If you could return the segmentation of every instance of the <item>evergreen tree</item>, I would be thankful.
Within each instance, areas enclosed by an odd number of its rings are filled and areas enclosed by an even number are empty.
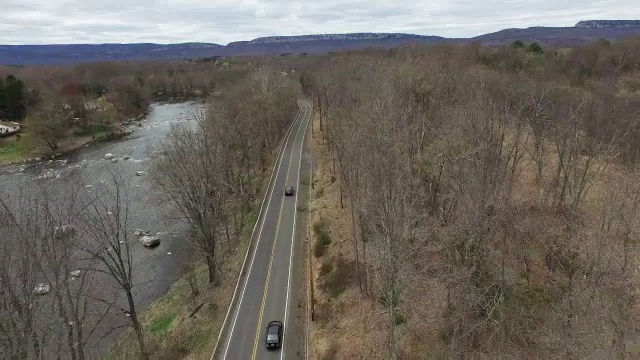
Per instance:
[[[4,84],[4,111],[7,119],[13,121],[22,121],[26,115],[25,96],[25,87],[22,81],[17,79],[12,74],[6,77]]]

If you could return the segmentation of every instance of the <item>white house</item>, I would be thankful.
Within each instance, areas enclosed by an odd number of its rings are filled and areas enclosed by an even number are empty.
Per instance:
[[[0,122],[0,137],[3,136],[8,136],[16,133],[20,131],[21,127],[22,126],[18,123],[14,122]]]

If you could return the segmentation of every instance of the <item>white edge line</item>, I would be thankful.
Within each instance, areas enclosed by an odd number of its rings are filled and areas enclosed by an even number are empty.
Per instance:
[[[277,162],[274,165],[268,186],[262,201],[256,222],[253,227],[249,243],[238,278],[231,301],[214,347],[210,360],[213,360],[217,351],[218,347],[232,308],[243,274],[247,260],[252,248],[252,244],[258,223],[262,223],[253,254],[249,269],[247,273],[240,300],[237,304],[238,310],[234,318],[232,328],[229,334],[233,334],[239,310],[247,285],[248,279],[255,257],[259,243],[261,232],[264,224],[263,215],[263,208],[268,195],[267,210],[273,194],[273,190],[275,186],[275,178],[280,168],[284,152],[284,148],[301,112],[299,108],[293,121],[281,143]],[[229,337],[223,358],[225,360],[231,336]]]
[[[292,243],[290,253],[287,286],[287,292],[285,310],[284,320],[283,339],[282,349],[280,359],[283,360],[284,358],[286,347],[285,349],[286,336],[285,336],[288,325],[287,324],[288,313],[289,305],[289,301],[291,289],[291,279],[292,259],[294,251],[296,232],[297,209],[298,197],[299,192],[296,190],[295,206],[293,226]],[[302,156],[302,152],[304,148],[304,143],[305,139],[303,136],[303,140],[300,149],[298,172],[297,180],[296,184],[299,185],[300,177]],[[308,127],[310,121],[308,121],[305,127],[304,134],[306,134]],[[308,103],[304,102],[305,106],[310,108]],[[310,118],[313,116],[310,114]]]
[[[309,359],[309,342],[310,332],[311,312],[312,303],[311,292],[314,290],[309,288],[312,286],[312,279],[307,279],[306,284],[307,289],[305,303],[306,301],[305,328],[305,359]],[[313,101],[311,104],[311,115],[310,122],[312,127],[312,131],[309,136],[309,141],[311,142],[309,145],[311,154],[308,159],[309,163],[309,174],[308,197],[307,199],[309,207],[311,205],[313,184],[313,155],[312,151],[313,143],[313,135],[314,107]],[[311,249],[310,243],[311,241],[310,232],[311,214],[310,209],[308,209],[307,218],[307,252]],[[313,274],[310,270],[312,266],[311,252],[308,252],[306,259],[308,262],[307,274],[310,278]]]

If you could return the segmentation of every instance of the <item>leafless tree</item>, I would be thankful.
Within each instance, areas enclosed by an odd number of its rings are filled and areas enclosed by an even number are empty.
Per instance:
[[[219,248],[219,230],[223,228],[227,218],[224,206],[226,198],[227,189],[221,179],[221,169],[220,162],[225,160],[220,156],[224,154],[223,145],[209,131],[209,126],[204,112],[197,115],[190,123],[174,125],[168,138],[162,145],[166,156],[155,163],[152,173],[154,182],[169,201],[175,212],[190,226],[190,233],[196,247],[205,258],[209,271],[209,283],[217,283],[218,261],[217,256]]]
[[[283,81],[271,70],[260,67],[251,77],[239,79],[237,83],[225,88],[226,92],[212,98],[206,111],[193,114],[190,122],[173,127],[167,139],[160,145],[164,150],[165,156],[155,163],[152,172],[154,182],[171,205],[173,212],[189,224],[194,243],[205,259],[209,269],[209,281],[215,284],[218,280],[219,262],[224,259],[222,252],[225,243],[236,240],[255,199],[256,192],[255,175],[265,169],[267,157],[275,148],[278,138],[284,135],[296,108],[295,97],[296,89],[290,85],[293,80]]]
[[[30,241],[32,235],[21,229],[22,222],[36,221],[30,214],[22,212],[15,212],[15,207],[8,205],[6,199],[1,202],[2,248],[0,266],[0,285],[2,289],[0,297],[0,310],[3,320],[0,326],[0,353],[4,357],[13,359],[24,358],[42,359],[45,353],[47,342],[46,335],[52,325],[49,321],[43,321],[52,313],[50,308],[40,306],[42,302],[38,301],[35,290],[42,273],[42,264],[36,250],[34,241]]]
[[[77,220],[79,201],[79,187],[64,187],[64,183],[55,181],[51,184],[38,184],[28,183],[16,190],[15,196],[7,195],[5,200],[0,201],[3,217],[3,231],[7,231],[7,237],[3,236],[4,256],[2,276],[3,292],[6,296],[3,310],[13,309],[7,319],[17,314],[18,318],[3,325],[23,326],[26,331],[15,328],[9,332],[10,327],[3,327],[7,332],[7,338],[22,344],[19,352],[29,358],[49,358],[53,356],[62,356],[80,360],[86,357],[86,345],[101,318],[90,316],[89,304],[93,296],[93,263],[81,261],[78,249],[78,233],[72,224]],[[7,352],[17,356],[15,344]],[[36,335],[39,331],[43,331],[39,339]],[[41,289],[36,291],[36,281]],[[21,304],[26,304],[24,309]]]
[[[86,193],[82,205],[82,210],[78,222],[84,241],[79,245],[86,261],[99,263],[95,270],[114,283],[119,290],[126,298],[126,308],[122,310],[129,317],[137,338],[141,359],[147,359],[148,355],[143,328],[140,322],[133,291],[135,283],[134,278],[135,270],[132,251],[133,243],[133,234],[129,226],[130,217],[129,210],[130,200],[126,181],[115,172],[111,172],[110,180],[101,191],[93,193]],[[107,299],[100,299],[104,301],[112,305]]]

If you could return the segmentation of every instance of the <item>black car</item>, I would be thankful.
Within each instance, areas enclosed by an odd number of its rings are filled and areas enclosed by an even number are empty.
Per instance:
[[[269,349],[277,349],[281,347],[282,343],[283,323],[280,321],[270,321],[267,326],[266,337],[266,347]]]
[[[294,187],[292,186],[286,186],[285,189],[285,196],[290,196],[294,195],[295,191]]]

